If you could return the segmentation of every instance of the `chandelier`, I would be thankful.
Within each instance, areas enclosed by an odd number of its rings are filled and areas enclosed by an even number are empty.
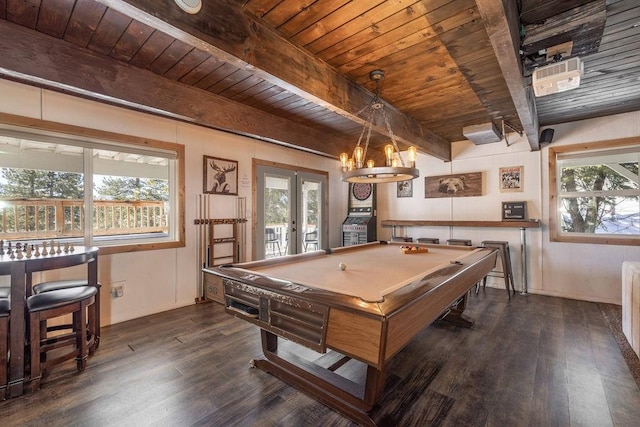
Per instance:
[[[367,118],[351,158],[346,152],[340,155],[343,181],[354,183],[383,183],[403,181],[417,178],[420,172],[415,168],[416,148],[412,146],[407,149],[409,166],[406,166],[401,154],[395,137],[384,109],[384,103],[379,99],[380,84],[384,77],[384,70],[375,70],[370,73],[370,79],[376,82],[375,95],[369,104],[356,115],[367,111]],[[366,158],[369,143],[375,117],[377,113],[381,115],[391,142],[384,147],[385,161],[385,166],[375,166],[374,161]]]

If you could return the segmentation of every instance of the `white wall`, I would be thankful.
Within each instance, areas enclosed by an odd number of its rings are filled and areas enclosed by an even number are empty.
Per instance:
[[[423,220],[500,221],[502,201],[527,201],[528,218],[541,219],[540,152],[531,152],[528,141],[514,133],[509,135],[509,146],[504,142],[476,146],[467,140],[452,144],[452,162],[444,162],[429,156],[419,155],[417,166],[420,171],[420,177],[414,181],[413,198],[397,198],[395,185],[378,189],[378,221],[387,219]],[[520,246],[521,232],[519,228],[432,227],[408,227],[402,230],[398,229],[397,234],[414,237],[438,237],[442,243],[451,238],[471,239],[474,246],[485,240],[504,240],[509,242],[516,286],[520,292],[522,284],[521,253]],[[482,197],[467,197],[425,198],[425,177],[481,171],[483,183]],[[539,262],[542,234],[541,229],[531,228],[526,231],[528,263],[528,292],[535,292],[542,288],[541,266]],[[498,168],[524,165],[524,187],[522,192],[501,193],[499,189]],[[390,238],[392,229],[379,227],[379,238]],[[490,278],[487,285],[504,288],[502,279]]]
[[[501,201],[527,201],[529,218],[541,220],[541,229],[530,228],[526,232],[528,259],[528,292],[585,300],[621,304],[621,268],[623,260],[640,260],[640,247],[550,242],[548,230],[549,207],[548,174],[548,146],[537,152],[531,152],[526,138],[509,133],[509,146],[504,142],[477,146],[467,141],[455,142],[452,147],[452,162],[443,162],[427,156],[419,156],[417,164],[422,177],[414,181],[414,198],[397,198],[395,186],[379,187],[378,192],[378,220],[392,219],[419,220],[476,220],[499,221],[501,217]],[[640,135],[640,111],[597,119],[580,121],[554,126],[555,132],[552,145],[559,145],[594,142]],[[522,279],[520,241],[520,229],[447,227],[408,227],[397,234],[415,237],[439,237],[441,241],[451,238],[469,238],[476,246],[483,240],[506,240],[510,242],[516,286],[521,291]],[[479,197],[439,198],[424,199],[424,177],[465,172],[483,172],[483,195]],[[503,167],[524,165],[524,192],[500,193],[498,185],[498,168]],[[381,239],[390,238],[392,229],[380,227],[378,234]],[[496,287],[504,287],[500,279],[492,279],[490,285]]]
[[[248,138],[124,109],[0,79],[0,112],[177,143],[184,145],[186,170],[185,181],[185,209],[186,247],[182,248],[139,252],[101,256],[99,260],[99,279],[102,284],[102,323],[106,325],[194,303],[198,291],[196,257],[196,228],[193,224],[197,215],[196,198],[202,192],[203,178],[203,155],[232,159],[239,161],[239,196],[247,199],[247,217],[251,220],[253,214],[252,195],[252,158],[316,169],[329,172],[329,246],[340,246],[340,225],[346,212],[347,185],[340,181],[339,162],[331,159],[286,148]],[[231,196],[212,195],[211,218],[234,217],[236,213],[236,198]],[[83,270],[67,269],[35,275],[34,282],[67,278],[86,274]],[[124,296],[116,299],[110,296],[110,284],[125,281]],[[247,226],[246,258],[251,259],[251,221]]]
[[[584,244],[574,244],[559,242],[550,242],[548,230],[546,227],[543,232],[543,273],[544,293],[594,301],[612,302],[621,305],[621,271],[623,261],[630,260],[635,261],[640,260],[640,246],[631,246]],[[634,112],[585,121],[580,121],[554,126],[555,131],[552,146],[593,142],[640,136],[640,112]],[[548,149],[542,150],[541,167],[544,185],[542,189],[542,208],[548,221],[549,216],[548,163]]]

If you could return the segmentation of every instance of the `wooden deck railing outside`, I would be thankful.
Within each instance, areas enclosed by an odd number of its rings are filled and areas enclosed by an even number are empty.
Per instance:
[[[84,213],[83,200],[79,199],[0,199],[0,239],[8,240],[21,239],[39,239],[77,237],[83,236]],[[97,236],[119,235],[164,232],[168,232],[168,223],[164,201],[94,201],[93,228],[93,234]]]

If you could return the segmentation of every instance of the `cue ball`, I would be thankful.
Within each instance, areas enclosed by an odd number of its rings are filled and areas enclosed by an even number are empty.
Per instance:
[[[338,266],[339,266],[340,270],[344,270],[342,271],[346,270],[346,264],[342,262],[340,262]]]

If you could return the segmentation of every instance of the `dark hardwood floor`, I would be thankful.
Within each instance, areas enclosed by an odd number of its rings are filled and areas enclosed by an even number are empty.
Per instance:
[[[504,290],[488,289],[470,297],[467,314],[477,321],[472,329],[462,329],[437,323],[426,329],[392,361],[385,396],[371,414],[380,426],[640,426],[640,392],[597,305],[592,303],[533,295],[507,300]],[[258,328],[226,314],[220,305],[212,303],[191,306],[103,328],[100,350],[89,360],[86,372],[76,373],[74,361],[54,368],[44,380],[41,391],[0,403],[0,424],[4,426],[191,426],[348,426],[352,423],[269,374],[249,367],[249,360],[261,355]]]

